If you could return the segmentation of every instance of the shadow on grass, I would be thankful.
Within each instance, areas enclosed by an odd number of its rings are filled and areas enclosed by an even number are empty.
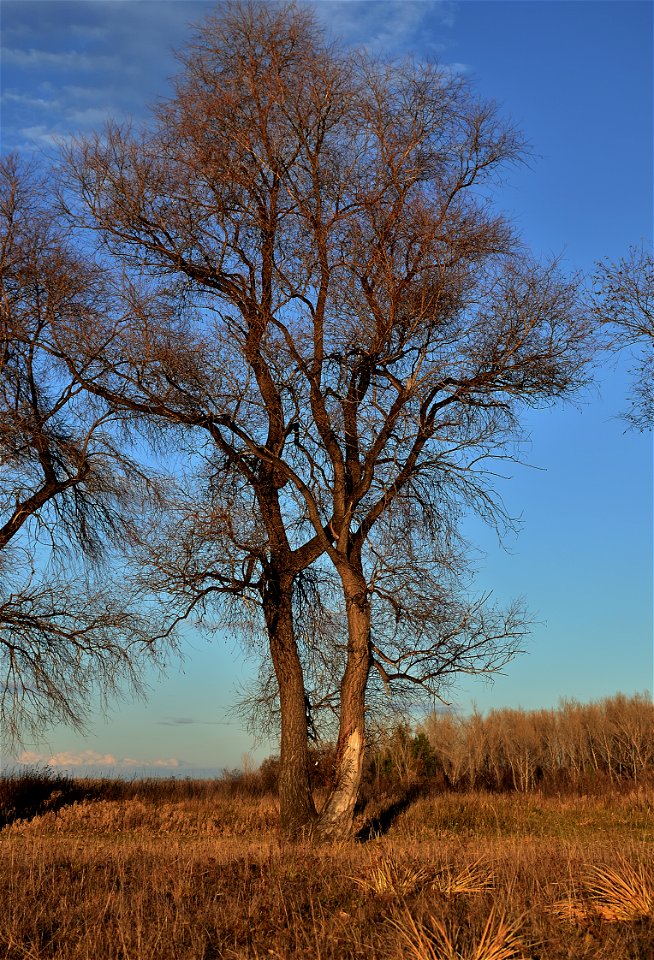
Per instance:
[[[98,791],[93,790],[88,782],[84,783],[69,777],[51,773],[47,771],[39,770],[0,778],[0,829],[18,820],[29,820],[48,811],[55,811],[80,800],[94,798]]]
[[[398,817],[418,799],[424,795],[427,791],[425,784],[418,783],[409,787],[398,797],[393,800],[368,820],[364,824],[355,835],[355,839],[360,842],[366,842],[384,835],[388,832]]]
[[[250,776],[226,772],[222,777],[209,780],[186,778],[148,778],[127,780],[120,778],[77,778],[38,768],[20,773],[0,777],[0,830],[18,820],[30,820],[49,811],[57,811],[76,802],[100,800],[122,802],[138,798],[146,802],[157,803],[181,802],[190,799],[218,802],[225,797],[257,798],[271,793],[256,775]]]

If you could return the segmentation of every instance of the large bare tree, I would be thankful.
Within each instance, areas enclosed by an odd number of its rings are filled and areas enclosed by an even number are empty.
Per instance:
[[[145,422],[183,438],[193,479],[183,481],[164,538],[148,537],[150,574],[185,614],[218,597],[232,619],[234,597],[256,607],[265,626],[280,698],[282,827],[290,835],[342,836],[350,828],[364,758],[366,698],[372,670],[383,685],[438,691],[442,679],[459,669],[493,671],[513,654],[526,625],[518,609],[500,612],[456,589],[461,559],[456,523],[463,510],[478,509],[495,523],[502,515],[488,479],[493,458],[513,455],[521,405],[547,403],[579,386],[588,356],[588,325],[574,283],[561,278],[554,266],[531,263],[507,222],[489,206],[493,176],[523,155],[520,138],[462,79],[432,65],[380,63],[328,42],[305,7],[226,4],[198,26],[171,99],[158,109],[153,125],[137,133],[114,126],[75,145],[67,155],[67,205],[76,223],[94,230],[100,250],[124,270],[121,310],[83,336],[73,323],[65,350],[79,383]],[[322,578],[344,614],[344,643],[335,638],[322,662],[339,671],[337,760],[333,790],[316,815],[306,770],[311,703],[305,674],[323,632],[316,627]]]
[[[103,562],[112,559],[117,576],[120,557],[115,545],[128,539],[130,518],[141,507],[142,475],[116,440],[115,414],[84,391],[58,355],[57,327],[83,316],[88,323],[108,306],[108,291],[101,275],[88,259],[73,250],[49,203],[47,183],[10,156],[0,163],[0,632],[0,718],[4,737],[14,740],[36,733],[49,723],[64,721],[79,727],[96,695],[115,693],[123,682],[138,688],[140,663],[149,652],[152,627],[130,602],[130,590],[125,583],[112,590],[110,570]]]

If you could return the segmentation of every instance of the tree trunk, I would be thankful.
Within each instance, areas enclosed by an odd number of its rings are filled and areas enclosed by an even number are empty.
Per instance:
[[[320,839],[329,840],[345,839],[350,833],[362,775],[365,741],[365,697],[370,665],[370,607],[363,578],[349,575],[342,575],[345,591],[349,633],[347,662],[341,686],[340,718],[336,757],[334,781],[331,791],[319,815],[315,833]]]
[[[281,726],[279,789],[281,830],[286,839],[297,840],[309,835],[316,817],[316,812],[309,781],[308,730],[303,672],[294,636],[292,613],[292,580],[273,575],[269,578],[264,597],[263,604],[272,660],[280,692]]]

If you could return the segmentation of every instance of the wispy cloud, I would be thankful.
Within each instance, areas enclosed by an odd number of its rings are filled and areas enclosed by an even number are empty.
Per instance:
[[[183,762],[176,758],[169,758],[150,760],[145,760],[126,757],[121,762],[122,766],[131,768],[138,767],[150,767],[175,769],[184,765]]]
[[[77,51],[55,52],[32,48],[26,49],[2,47],[0,53],[3,63],[7,66],[32,69],[39,69],[77,71],[96,71],[102,69],[119,69],[120,61],[117,57],[109,55],[95,55],[91,56]]]
[[[11,91],[4,91],[0,97],[0,103],[5,104],[11,104],[26,108],[37,109],[46,109],[50,110],[57,106],[57,102],[53,100],[35,96],[31,96]]]
[[[166,717],[163,719],[156,722],[160,725],[173,726],[198,725],[208,725],[212,726],[217,725],[230,725],[228,721],[221,721],[199,720],[189,717],[181,716],[183,717]]]
[[[60,143],[71,139],[71,136],[66,137],[55,128],[52,128],[42,124],[38,124],[19,129],[12,134],[11,138],[5,136],[5,145],[12,149],[25,149],[36,146],[44,148],[50,148],[55,147]]]
[[[32,101],[32,97],[21,99],[8,91],[0,99],[0,104],[4,107],[5,119],[3,130],[4,147],[11,150],[22,150],[36,147],[49,148],[68,142],[77,136],[103,129],[109,118],[119,123],[128,120],[128,113],[114,108],[110,104],[91,106],[58,100],[48,101]],[[11,110],[20,112],[17,121],[24,118],[33,122],[23,125],[18,122],[10,122]]]
[[[130,757],[118,758],[113,754],[100,752],[88,749],[81,751],[63,751],[52,754],[40,753],[33,751],[23,751],[16,759],[17,765],[32,766],[44,765],[54,768],[76,769],[83,768],[107,768],[117,771],[138,768],[156,768],[177,769],[187,765],[184,761],[174,757],[147,759],[139,759]]]
[[[30,3],[7,3],[3,9],[3,140],[5,149],[48,152],[56,142],[103,127],[109,116],[121,123],[132,117],[137,123],[149,116],[148,104],[170,92],[169,79],[180,69],[172,50],[183,48],[192,28],[206,14],[213,11],[213,4],[202,0],[115,3],[105,0],[92,3],[34,0]],[[377,0],[315,0],[312,6],[329,31],[355,46],[364,46],[372,52],[402,54],[418,51],[441,58],[457,6],[449,0]],[[451,69],[461,72],[466,66],[458,64]]]
[[[112,753],[102,753],[88,749],[79,752],[69,751],[64,751],[52,754],[40,754],[33,751],[24,751],[17,759],[17,763],[26,765],[39,764],[45,764],[52,767],[108,766],[113,767],[119,762]]]
[[[444,50],[444,42],[429,26],[436,24],[445,30],[453,25],[456,5],[448,0],[379,0],[373,3],[368,0],[316,0],[313,7],[333,34],[358,47],[363,47],[372,53],[383,53],[391,50],[396,54],[414,52],[419,46],[423,52],[427,49],[432,55]]]
[[[207,3],[137,2],[51,3],[35,0],[32,3],[3,3],[2,45],[3,145],[6,150],[34,151],[47,150],[58,140],[103,127],[108,116],[122,123],[129,117],[139,119],[147,117],[147,104],[168,90],[167,78],[177,71],[171,47],[183,44],[188,22],[210,8]]]
[[[25,750],[16,759],[16,763],[23,765],[36,765],[44,762],[47,755],[41,754],[33,751]]]

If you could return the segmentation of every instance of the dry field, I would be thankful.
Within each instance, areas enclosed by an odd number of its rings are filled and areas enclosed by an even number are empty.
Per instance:
[[[276,958],[412,960],[652,960],[654,956],[654,793],[646,790],[575,799],[513,794],[453,793],[421,797],[399,815],[385,835],[336,847],[287,846],[277,836],[275,797],[223,782],[59,783],[37,786],[31,790],[5,781],[0,788],[0,960],[36,960],[42,958],[108,960],[211,960],[217,958]]]

